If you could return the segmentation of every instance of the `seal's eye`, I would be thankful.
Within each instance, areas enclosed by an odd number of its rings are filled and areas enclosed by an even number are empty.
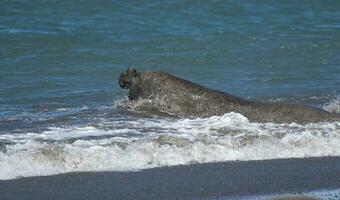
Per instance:
[[[136,69],[132,68],[133,67],[128,67],[127,72],[126,70],[126,75],[133,77],[136,77],[137,75]]]

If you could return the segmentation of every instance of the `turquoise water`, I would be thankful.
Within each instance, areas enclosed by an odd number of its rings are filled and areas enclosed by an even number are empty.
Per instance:
[[[78,128],[91,127],[98,129],[92,134],[77,133],[77,138],[96,139],[100,131],[114,131],[121,130],[132,124],[124,124],[123,121],[134,123],[145,119],[144,124],[163,118],[150,119],[136,113],[115,108],[116,101],[125,97],[118,85],[118,75],[130,65],[140,71],[162,70],[205,86],[234,94],[245,98],[261,100],[298,102],[320,107],[335,98],[340,91],[340,1],[161,1],[116,1],[112,2],[78,1],[13,1],[1,0],[0,5],[0,134],[5,135],[0,141],[0,146],[6,154],[11,147],[7,144],[24,144],[29,140],[59,146],[65,143],[72,144],[77,139],[68,140],[67,134],[76,134],[67,132],[64,128],[73,130]],[[61,142],[54,138],[26,138],[27,133],[64,136]],[[150,131],[150,126],[128,132],[122,137],[128,138],[138,132],[141,138]],[[99,137],[115,138],[115,134],[108,132]],[[6,136],[19,134],[15,141]],[[25,138],[18,143],[20,136]],[[60,131],[51,133],[51,129]],[[340,130],[335,126],[335,133]]]

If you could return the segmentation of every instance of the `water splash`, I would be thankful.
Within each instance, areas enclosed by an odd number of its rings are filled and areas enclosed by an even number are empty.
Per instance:
[[[41,133],[9,134],[0,135],[1,150],[0,155],[0,179],[11,179],[24,176],[36,176],[85,171],[129,171],[157,167],[198,163],[241,160],[260,160],[269,159],[326,156],[340,156],[340,122],[326,123],[319,123],[302,125],[296,124],[250,123],[247,118],[237,113],[228,113],[222,116],[214,116],[209,118],[185,119],[163,118],[137,118],[123,119],[112,121],[103,118],[100,127],[86,126],[74,126],[62,128],[55,127]]]
[[[323,106],[323,109],[329,112],[336,113],[340,114],[340,95],[338,95],[336,96]]]

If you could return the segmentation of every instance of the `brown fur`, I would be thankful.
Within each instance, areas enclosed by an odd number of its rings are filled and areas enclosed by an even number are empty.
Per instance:
[[[162,102],[161,104],[154,103],[158,108],[167,112],[186,117],[209,117],[215,115],[222,115],[229,112],[237,112],[247,117],[251,121],[264,122],[290,123],[295,122],[302,123],[340,120],[339,115],[333,114],[321,109],[300,105],[277,103],[265,103],[246,100],[227,93],[209,89],[189,81],[184,80],[163,72],[146,72],[138,75],[134,69],[128,68],[127,72],[122,74],[119,81],[121,87],[129,90],[128,94],[129,100],[144,99]]]

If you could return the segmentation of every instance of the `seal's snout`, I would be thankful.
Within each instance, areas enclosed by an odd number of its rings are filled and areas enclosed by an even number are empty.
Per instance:
[[[119,85],[122,89],[126,89],[127,85],[127,84],[124,80],[124,73],[122,73],[119,78]]]
[[[121,88],[125,89],[129,89],[132,84],[134,78],[137,77],[137,73],[135,69],[131,67],[128,67],[128,69],[120,75],[119,80],[119,84]]]

